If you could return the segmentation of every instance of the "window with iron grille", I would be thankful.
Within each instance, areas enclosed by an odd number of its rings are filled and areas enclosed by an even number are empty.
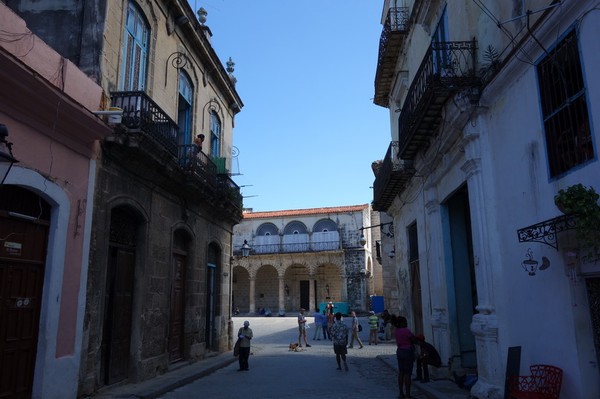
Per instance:
[[[576,30],[573,30],[553,49],[545,56],[537,66],[539,88],[550,174],[551,177],[556,177],[594,158],[594,150],[592,142],[586,97],[586,93],[578,47]]]

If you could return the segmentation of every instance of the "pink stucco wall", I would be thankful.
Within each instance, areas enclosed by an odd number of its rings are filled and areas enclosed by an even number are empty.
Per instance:
[[[69,198],[70,208],[66,234],[57,234],[65,239],[64,270],[60,292],[58,303],[48,303],[46,317],[58,319],[58,329],[56,333],[55,354],[57,358],[74,354],[77,335],[82,333],[77,325],[78,312],[82,314],[84,304],[79,300],[85,298],[85,287],[82,283],[82,265],[88,261],[84,257],[86,223],[85,206],[93,202],[88,196],[90,167],[94,165],[89,160],[94,158],[96,140],[110,133],[110,128],[89,111],[98,109],[102,99],[102,89],[69,61],[63,58],[27,29],[25,22],[0,2],[0,24],[4,35],[9,34],[12,40],[0,40],[0,67],[17,78],[27,82],[33,78],[33,84],[26,90],[16,90],[17,84],[12,86],[13,92],[0,97],[0,122],[8,127],[14,155],[20,161],[18,167],[33,170],[60,187]],[[29,182],[17,182],[27,188]],[[35,97],[40,92],[47,94],[43,97]]]

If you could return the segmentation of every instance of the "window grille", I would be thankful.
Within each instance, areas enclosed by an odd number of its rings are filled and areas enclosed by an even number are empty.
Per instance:
[[[537,66],[539,87],[550,173],[551,177],[558,176],[583,163],[594,158],[594,152],[591,135],[586,97],[586,93],[578,47],[576,31],[571,31]]]

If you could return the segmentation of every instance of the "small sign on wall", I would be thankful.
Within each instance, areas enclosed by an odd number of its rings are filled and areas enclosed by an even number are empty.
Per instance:
[[[7,255],[14,256],[21,256],[22,252],[22,245],[21,243],[5,241],[4,244],[4,251]]]

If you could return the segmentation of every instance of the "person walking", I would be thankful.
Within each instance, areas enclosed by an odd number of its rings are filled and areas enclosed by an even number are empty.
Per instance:
[[[251,343],[250,342],[253,337],[253,331],[249,327],[249,321],[244,321],[243,326],[239,329],[238,333],[238,337],[240,340],[238,360],[239,362],[239,367],[238,371],[249,371],[249,366],[248,362],[249,360]]]
[[[341,370],[341,361],[343,361],[344,367],[347,372],[349,368],[348,368],[346,357],[347,352],[348,336],[348,328],[345,323],[341,320],[342,316],[340,312],[335,313],[335,321],[331,329],[332,339],[334,351],[336,358],[337,366],[338,364],[337,370]]]
[[[334,314],[329,312],[327,314],[327,331],[329,336],[329,340],[332,340],[331,331],[331,329],[334,323]]]
[[[349,348],[353,348],[353,344],[355,339],[359,345],[359,349],[362,349],[364,345],[363,344],[359,336],[359,331],[360,333],[359,326],[360,326],[358,318],[356,315],[355,311],[351,311],[352,320],[352,324],[351,331],[352,337],[350,343]]]
[[[407,328],[407,319],[400,315],[396,320],[397,324],[395,332],[395,338],[397,347],[396,354],[398,365],[398,376],[399,398],[411,398],[410,392],[411,388],[411,376],[413,368],[413,364],[415,359],[413,344],[415,340],[415,335]]]
[[[315,331],[313,335],[313,340],[320,340],[319,336],[319,332],[322,331],[323,326],[322,319],[323,316],[319,310],[317,309],[318,310],[314,313],[314,317]]]
[[[301,307],[298,317],[298,326],[299,332],[298,343],[299,347],[302,347],[302,341],[303,339],[306,347],[310,347],[312,346],[308,344],[306,334],[306,319],[304,315],[305,309]]]
[[[374,311],[370,311],[368,320],[369,324],[369,345],[373,344],[377,345],[378,343],[378,317],[375,313]]]

